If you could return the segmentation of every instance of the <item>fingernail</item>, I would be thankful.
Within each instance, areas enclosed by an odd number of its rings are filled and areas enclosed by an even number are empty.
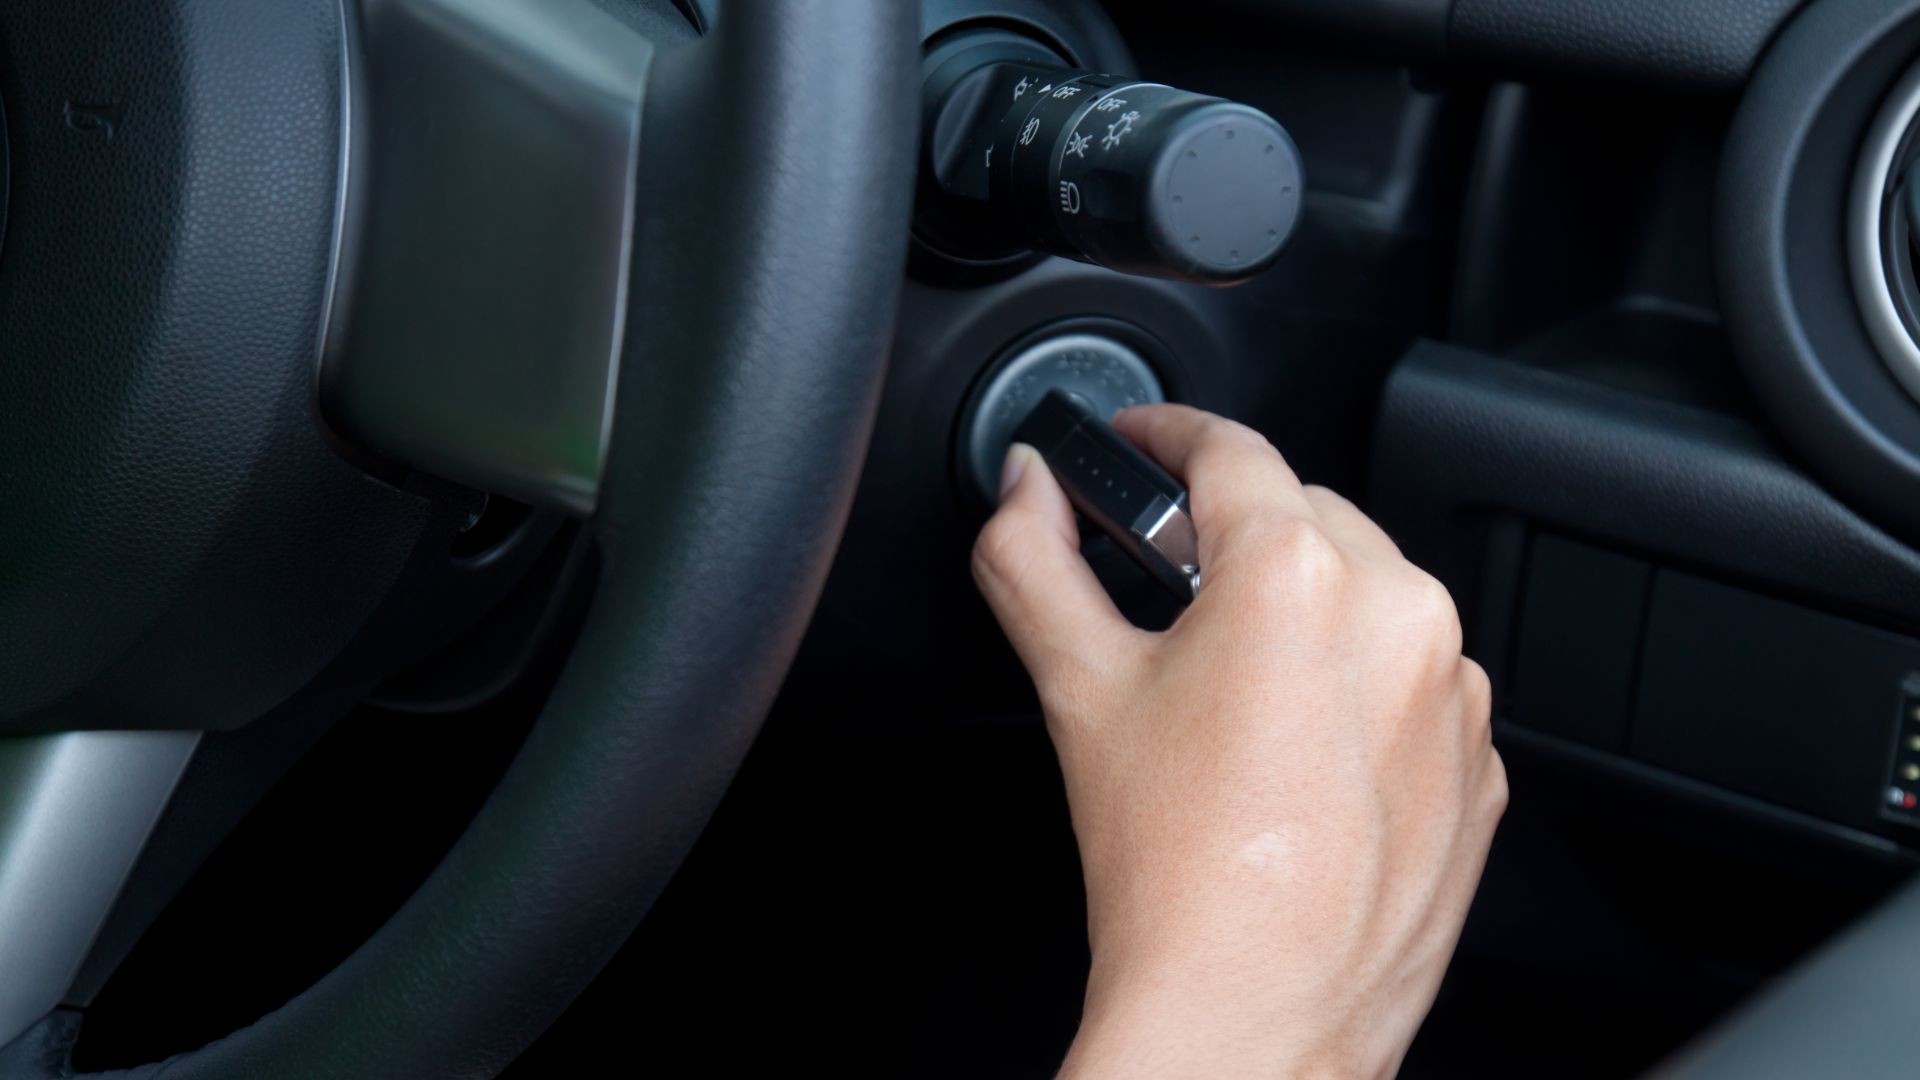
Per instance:
[[[1010,446],[1004,461],[1000,485],[1000,496],[1002,500],[1016,486],[1024,473],[1029,459],[1035,452],[1027,444],[1015,443]]]

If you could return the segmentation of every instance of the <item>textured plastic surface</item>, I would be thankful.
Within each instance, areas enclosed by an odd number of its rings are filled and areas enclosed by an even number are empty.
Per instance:
[[[1212,0],[1212,6],[1247,30],[1264,22],[1283,22],[1288,30],[1303,31],[1322,39],[1336,39],[1370,55],[1382,55],[1401,60],[1434,61],[1445,56],[1453,0]]]
[[[1738,89],[1778,27],[1802,0],[1598,0],[1576,3],[1547,0],[1453,0],[1449,32],[1450,57],[1458,62],[1489,65],[1528,76],[1658,85],[1670,89],[1722,92]]]
[[[1603,750],[1625,752],[1652,569],[1646,562],[1549,535],[1538,535],[1532,542],[1513,661],[1511,694],[1505,710],[1517,722]]]
[[[1709,568],[1719,577],[1753,583],[1895,626],[1920,627],[1920,554],[1866,521],[1782,458],[1759,433],[1740,421],[1437,344],[1416,344],[1388,382],[1379,419],[1369,506],[1417,558],[1455,587],[1455,596],[1471,596],[1480,556],[1481,511],[1507,509],[1573,534],[1683,566]]]
[[[429,501],[368,477],[327,446],[312,417],[312,376],[329,267],[341,161],[341,9],[337,0],[128,5],[102,0],[25,0],[0,5],[0,92],[9,106],[13,188],[0,268],[0,488],[0,730],[95,726],[218,727],[248,722],[315,677],[363,625],[390,588],[430,519]]]
[[[1461,597],[1477,597],[1486,514],[1504,511],[1659,565],[1636,676],[1627,751],[1669,770],[1865,833],[1887,833],[1875,814],[1895,701],[1906,666],[1920,662],[1912,639],[1888,630],[1920,627],[1920,556],[1866,522],[1778,457],[1757,434],[1738,421],[1439,346],[1421,345],[1404,362],[1387,387],[1370,506],[1413,558],[1437,572]],[[1625,615],[1602,615],[1621,634],[1635,633]],[[1523,637],[1518,674],[1523,680],[1529,647]],[[1618,694],[1618,654],[1609,690]]]
[[[1210,0],[1181,7],[1182,17],[1212,26],[1230,21],[1248,37],[1279,32],[1334,41],[1338,48],[1418,64],[1453,62],[1502,78],[1657,88],[1666,92],[1724,95],[1736,92],[1777,29],[1804,0],[1322,0]]]
[[[1674,571],[1661,570],[1653,587],[1631,745],[1632,756],[1672,771],[1861,831],[1877,832],[1891,736],[1907,674],[1920,669],[1920,642]]]

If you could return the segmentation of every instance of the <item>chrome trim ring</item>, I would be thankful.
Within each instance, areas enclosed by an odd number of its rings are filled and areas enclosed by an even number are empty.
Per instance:
[[[1920,62],[1903,74],[1869,128],[1852,183],[1848,219],[1848,260],[1856,298],[1867,333],[1886,366],[1911,396],[1920,401],[1920,347],[1901,316],[1888,278],[1882,241],[1883,215],[1897,153],[1920,111]]]

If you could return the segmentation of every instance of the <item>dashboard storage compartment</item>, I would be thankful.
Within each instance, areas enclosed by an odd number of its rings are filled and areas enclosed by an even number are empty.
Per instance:
[[[1648,763],[1865,832],[1885,831],[1878,811],[1885,792],[1891,739],[1909,673],[1920,670],[1920,641],[1673,571],[1660,570],[1653,583],[1630,753]]]
[[[1635,672],[1652,568],[1645,562],[1543,533],[1534,539],[1521,607],[1512,676],[1510,712],[1520,723],[1603,750],[1622,754],[1626,749]]]

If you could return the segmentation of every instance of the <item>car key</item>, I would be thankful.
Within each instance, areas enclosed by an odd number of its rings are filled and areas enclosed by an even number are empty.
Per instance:
[[[1078,396],[1055,388],[1049,391],[1014,431],[1014,440],[1034,446],[1059,481],[1076,509],[1124,549],[1183,605],[1195,599],[1200,581],[1197,534],[1189,512],[1186,488],[1103,420]]]

